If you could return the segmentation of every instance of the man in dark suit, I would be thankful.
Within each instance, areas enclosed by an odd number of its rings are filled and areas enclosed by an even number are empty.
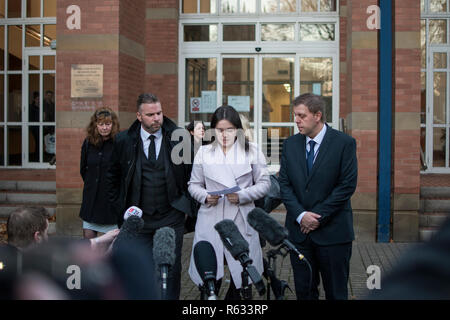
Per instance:
[[[181,275],[181,256],[184,230],[185,214],[192,215],[191,207],[192,203],[187,188],[192,166],[184,163],[176,164],[172,158],[172,151],[177,144],[185,142],[190,146],[190,139],[189,134],[186,130],[187,140],[172,141],[172,135],[178,128],[175,123],[163,115],[161,104],[155,94],[146,93],[139,96],[137,102],[137,119],[130,128],[116,135],[112,157],[112,163],[107,176],[107,187],[114,212],[118,219],[118,225],[122,226],[124,210],[132,206],[137,206],[143,210],[144,227],[138,237],[147,249],[152,258],[153,238],[157,230],[163,227],[172,227],[176,233],[175,264],[169,271],[168,284],[168,300],[179,300]]]
[[[300,133],[288,138],[284,143],[279,177],[281,197],[287,211],[286,226],[289,231],[289,238],[310,263],[312,268],[312,276],[305,262],[299,260],[295,254],[291,255],[297,299],[318,299],[319,271],[322,278],[326,299],[348,299],[347,286],[352,245],[354,239],[353,222],[350,199],[355,190],[357,182],[357,164],[355,139],[328,126],[325,122],[325,101],[319,96],[307,93],[296,98],[293,102],[295,121]]]

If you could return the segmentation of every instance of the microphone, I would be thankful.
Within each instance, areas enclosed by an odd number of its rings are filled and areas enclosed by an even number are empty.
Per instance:
[[[217,297],[215,293],[215,284],[217,269],[217,263],[216,254],[214,249],[212,245],[207,241],[199,241],[194,247],[193,255],[196,268],[203,282],[204,287],[207,291],[208,296],[208,300],[217,300]]]
[[[126,220],[131,216],[136,216],[140,218],[142,217],[143,211],[139,208],[135,206],[132,206],[126,210],[124,214],[124,220]]]
[[[298,256],[301,261],[305,258],[291,242],[287,239],[288,235],[288,231],[282,226],[273,218],[263,210],[259,208],[253,208],[249,213],[247,217],[248,223],[256,230],[273,246],[281,245],[285,247],[290,251],[295,252]]]
[[[252,264],[252,260],[249,256],[249,245],[242,235],[233,221],[228,219],[224,219],[215,225],[214,227],[218,232],[223,243],[234,259],[239,261],[255,285],[255,287],[260,295],[263,295],[265,292],[265,286],[263,281],[260,275]]]
[[[137,236],[144,226],[144,222],[142,218],[141,219],[142,214],[142,210],[137,207],[133,206],[125,210],[124,218],[124,222],[121,227],[119,233],[114,241],[112,245],[113,245],[117,242],[127,241],[132,240],[136,240]]]
[[[155,233],[153,241],[153,256],[156,267],[160,272],[161,280],[161,296],[163,300],[167,300],[167,283],[169,268],[175,264],[175,249],[176,245],[175,236],[175,232],[172,228],[168,227],[159,228]]]

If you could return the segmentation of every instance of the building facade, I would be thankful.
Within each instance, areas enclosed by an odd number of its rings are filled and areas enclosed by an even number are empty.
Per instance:
[[[183,127],[192,120],[203,120],[207,124],[216,107],[222,104],[231,104],[247,117],[253,129],[253,138],[267,154],[271,171],[278,171],[282,140],[296,133],[291,102],[300,93],[311,92],[324,96],[327,104],[326,121],[334,128],[343,130],[356,139],[359,170],[357,190],[352,199],[357,239],[373,240],[377,238],[380,113],[379,68],[380,52],[378,2],[371,0],[92,0],[69,1],[65,0],[0,0],[3,15],[0,19],[0,40],[4,53],[0,60],[0,87],[3,94],[0,100],[0,174],[5,182],[22,175],[24,180],[39,180],[38,174],[56,180],[56,231],[61,234],[80,235],[82,222],[78,217],[83,186],[79,171],[80,148],[90,116],[97,107],[108,106],[118,112],[122,129],[127,128],[136,118],[135,98],[144,91],[159,95],[165,114]],[[449,156],[449,30],[449,5],[446,0],[392,0],[393,29],[392,124],[391,137],[392,145],[390,234],[393,241],[415,241],[419,239],[420,176],[427,173],[450,173]],[[46,93],[54,92],[54,117],[49,116]],[[34,118],[32,99],[39,102],[38,118]],[[56,151],[47,145],[50,137],[56,137]],[[89,68],[94,69],[90,79],[81,75]],[[94,89],[85,84],[92,80]],[[56,166],[50,163],[55,154]]]

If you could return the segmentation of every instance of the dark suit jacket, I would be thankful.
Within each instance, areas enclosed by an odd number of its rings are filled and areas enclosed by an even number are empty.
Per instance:
[[[356,143],[355,139],[328,126],[327,130],[309,176],[307,175],[306,154],[306,137],[301,134],[293,135],[284,142],[279,179],[281,198],[287,210],[286,223],[290,240],[297,243],[303,242],[306,238],[306,234],[302,233],[296,220],[303,211],[310,211],[321,215],[320,226],[309,234],[313,242],[319,245],[329,245],[350,242],[354,240],[353,219],[350,199],[356,189],[357,181],[357,170]]]

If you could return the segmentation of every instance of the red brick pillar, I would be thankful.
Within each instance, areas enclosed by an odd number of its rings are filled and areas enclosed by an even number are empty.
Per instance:
[[[393,165],[393,240],[398,241],[418,241],[418,216],[420,192],[420,96],[421,89],[420,74],[421,69],[420,56],[420,1],[405,1],[395,0],[395,75],[394,84],[395,104],[394,108]]]
[[[357,140],[358,173],[358,183],[356,191],[352,199],[355,233],[357,239],[368,240],[375,240],[376,232],[377,186],[377,166],[378,156],[377,152],[378,136],[378,29],[370,30],[367,25],[367,21],[370,16],[367,12],[367,7],[378,4],[374,0],[340,1],[341,59],[341,95],[340,117],[344,117],[348,133]]]
[[[145,0],[81,0],[77,1],[61,0],[57,2],[57,51],[56,92],[56,130],[57,148],[56,152],[57,228],[57,234],[81,235],[81,221],[78,216],[81,202],[83,185],[79,171],[81,145],[85,135],[85,129],[94,110],[105,105],[118,112],[122,128],[128,126],[135,117],[135,103],[137,95],[143,90],[145,62],[145,48],[143,42],[145,11]],[[71,98],[71,67],[75,64],[103,64],[103,96],[99,98]],[[73,17],[73,13],[66,13],[66,9],[74,3],[80,8],[80,28],[70,29],[65,22]]]
[[[146,66],[145,73],[146,77],[145,90],[157,95],[161,101],[164,115],[177,122],[178,114],[178,32],[179,0],[168,0],[164,1],[154,0],[146,0],[146,35],[145,39],[146,53]]]

